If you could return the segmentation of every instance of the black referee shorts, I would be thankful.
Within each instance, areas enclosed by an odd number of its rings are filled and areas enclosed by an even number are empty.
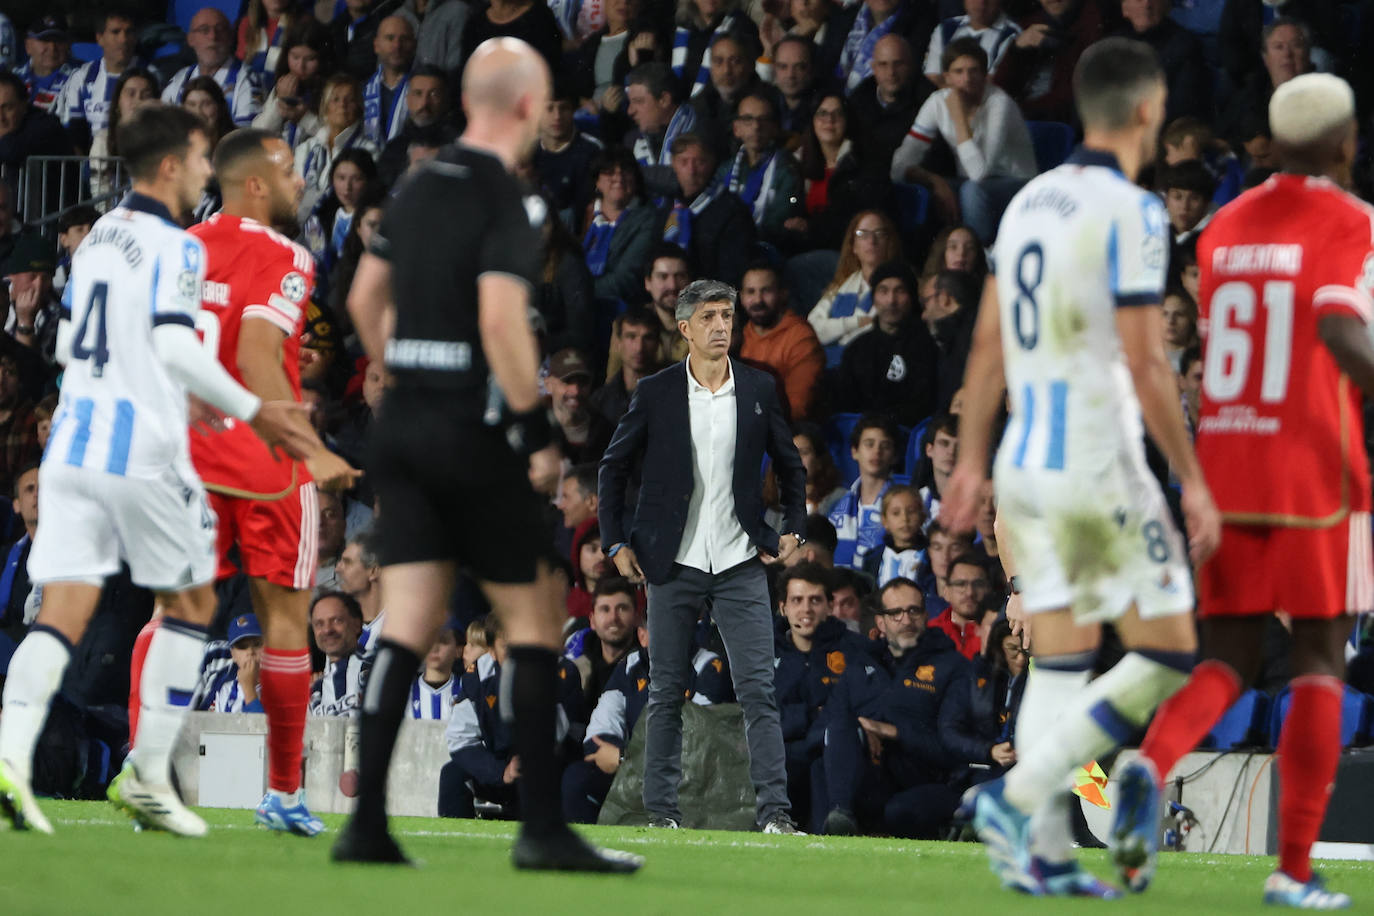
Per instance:
[[[472,421],[456,421],[450,408],[444,407],[445,393],[394,391],[388,394],[385,408],[370,436],[368,475],[379,500],[378,549],[381,566],[428,561],[452,561],[478,580],[502,584],[533,583],[539,560],[553,558],[552,536],[545,521],[544,498],[534,492],[527,477],[528,462],[511,451],[501,430]]]

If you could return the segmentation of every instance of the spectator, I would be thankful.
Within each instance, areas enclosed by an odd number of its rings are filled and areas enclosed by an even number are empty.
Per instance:
[[[0,444],[4,445],[0,453],[0,493],[14,493],[13,487],[18,471],[41,457],[37,441],[36,421],[33,414],[33,396],[29,394],[42,386],[34,381],[35,365],[41,368],[41,360],[21,346],[10,345],[5,349],[0,349]],[[6,263],[12,263],[17,255],[22,255],[28,243],[22,238]]]
[[[364,181],[363,191],[356,197],[341,246],[333,259],[334,263],[324,287],[331,310],[337,315],[347,316],[346,299],[360,259],[376,231],[380,228],[385,197],[380,184],[369,184]],[[350,438],[354,432],[340,428],[336,437],[342,450],[349,452],[349,462],[358,468],[365,455],[365,443],[360,435]],[[372,412],[372,405],[366,403],[363,419],[365,424]],[[344,208],[341,201],[339,208],[334,213],[335,224]],[[316,231],[324,238],[322,224]],[[330,238],[334,236],[334,226],[330,226]],[[382,369],[378,367],[374,371],[381,374]],[[349,194],[353,194],[350,180]],[[336,160],[336,166],[343,160]]]
[[[61,302],[54,290],[54,274],[57,265],[55,247],[39,234],[24,233],[18,238],[12,251],[0,264],[0,274],[8,283],[11,308],[3,329],[28,353],[21,354],[28,365],[28,373],[42,371],[37,364],[39,359],[48,366],[54,365],[54,351],[62,310]],[[3,120],[3,99],[8,90],[10,75],[0,73],[0,120]]]
[[[1191,159],[1200,160],[1216,182],[1217,187],[1211,201],[1220,207],[1239,195],[1244,175],[1239,160],[1226,144],[1216,138],[1211,126],[1196,118],[1180,118],[1167,126],[1160,140],[1163,152],[1163,164],[1170,167]]]
[[[245,14],[238,21],[236,32],[235,56],[259,76],[264,92],[273,88],[285,37],[300,17],[292,0],[249,0]]]
[[[320,103],[322,126],[295,149],[295,171],[305,180],[306,188],[299,212],[303,219],[311,213],[319,200],[330,188],[334,162],[345,150],[358,149],[374,160],[378,152],[376,147],[363,133],[361,88],[357,80],[346,74],[336,74],[325,81]]]
[[[786,625],[776,640],[775,685],[787,761],[789,799],[801,824],[814,820],[810,802],[813,770],[817,769],[823,750],[826,704],[834,686],[849,668],[871,662],[866,641],[849,631],[842,621],[832,617],[833,595],[830,572],[813,563],[803,562],[787,567],[777,582],[778,610]],[[811,830],[820,823],[817,816]]]
[[[7,71],[0,71],[0,168],[18,170],[33,156],[59,156],[72,154],[72,145],[58,118],[30,103],[28,91],[21,77]],[[41,189],[37,198],[30,194],[31,199],[42,200]]]
[[[937,411],[949,411],[956,391],[961,385],[972,342],[972,336],[984,283],[972,273],[962,270],[943,270],[935,276],[930,298],[920,317],[930,329],[938,354],[935,369],[937,385],[934,407]]]
[[[1167,82],[1166,123],[1182,116],[1194,116],[1208,120],[1212,111],[1212,77],[1202,45],[1197,37],[1168,17],[1172,0],[1121,0],[1121,11],[1126,23],[1117,31],[1118,35],[1138,40],[1150,45],[1158,56]]]
[[[1196,237],[1173,247],[1170,257],[1170,284],[1181,286],[1193,298],[1194,302],[1198,301],[1200,276],[1196,252]]]
[[[672,166],[672,148],[678,137],[691,133],[696,129],[697,113],[691,106],[678,101],[677,88],[670,69],[666,64],[655,61],[636,66],[627,76],[625,86],[628,114],[637,127],[625,139],[642,170],[646,191],[659,205],[678,194],[677,179]]]
[[[661,362],[668,364],[686,359],[688,344],[677,327],[674,312],[678,295],[692,279],[686,254],[680,246],[662,241],[651,250],[645,272],[644,287],[652,310],[657,319],[660,341],[659,351]],[[621,355],[612,347],[608,363],[608,379],[622,371]]]
[[[960,214],[985,246],[993,240],[1003,211],[1016,191],[1037,172],[1034,153],[1027,127],[1010,96],[987,81],[986,54],[976,39],[966,38],[952,40],[943,53],[942,64],[946,87],[928,98],[918,113],[908,135],[892,158],[891,180],[928,185],[937,204],[951,220]],[[937,135],[956,151],[956,193],[949,180],[921,166]]]
[[[928,627],[919,589],[910,580],[897,578],[879,592],[878,625],[884,640],[879,654],[883,665],[848,668],[828,705],[823,760],[827,815],[822,829],[829,835],[851,835],[864,828],[906,837],[935,839],[944,831],[958,803],[958,795],[949,782],[952,773],[965,763],[952,733],[967,705],[969,666],[942,631]]]
[[[539,138],[533,153],[533,167],[538,177],[540,187],[565,225],[574,233],[579,232],[587,209],[591,204],[596,194],[596,176],[591,166],[602,151],[601,143],[578,130],[574,121],[579,99],[576,87],[569,81],[561,80],[556,83],[540,123]]]
[[[550,218],[543,221],[543,271],[540,284],[535,290],[534,307],[543,322],[543,348],[546,353],[566,348],[588,348],[592,342],[594,286],[581,245],[561,219]]]
[[[835,617],[845,623],[847,628],[862,635],[868,633],[869,628],[862,625],[864,601],[873,592],[874,584],[870,578],[858,571],[848,568],[837,567],[832,570],[834,595],[833,612]]]
[[[968,536],[954,534],[946,531],[937,518],[927,510],[928,519],[926,534],[927,542],[926,559],[918,571],[915,580],[923,592],[927,611],[938,616],[949,607],[948,581],[950,576],[950,563],[952,556],[971,551],[972,545]]]
[[[368,190],[376,187],[377,169],[372,157],[366,150],[355,147],[340,151],[330,164],[328,177],[329,189],[319,202],[302,229],[302,241],[314,257],[317,265],[317,277],[327,278],[340,259],[347,236],[364,203],[371,205],[377,203],[377,190]],[[327,295],[331,292],[327,281],[317,284]]]
[[[716,166],[715,155],[708,144],[696,134],[680,135],[674,142],[672,163],[679,187],[679,196],[660,210],[657,237],[680,246],[685,250],[698,275],[736,285],[741,277],[756,233],[749,207],[712,180]]]
[[[282,41],[282,49],[275,68],[275,82],[260,112],[253,120],[254,127],[279,133],[293,150],[318,131],[322,123],[317,111],[332,50],[327,28],[311,17],[290,27]]]
[[[929,7],[924,8],[897,0],[865,0],[848,33],[841,56],[839,74],[844,81],[846,90],[853,93],[861,83],[875,72],[874,54],[880,40],[890,35],[900,36],[909,41],[924,43],[933,25],[929,18]]]
[[[248,126],[262,109],[264,92],[260,74],[233,56],[234,34],[231,24],[223,12],[213,7],[204,7],[193,16],[186,41],[196,58],[196,63],[183,68],[173,75],[162,93],[162,101],[178,106],[185,101],[192,80],[198,77],[211,77],[223,91],[234,125]]]
[[[986,252],[972,229],[965,225],[957,224],[941,230],[932,243],[922,271],[922,277],[933,276],[943,271],[965,271],[972,275],[981,288],[982,281],[988,275],[988,264]]]
[[[72,136],[73,145],[79,150],[89,149],[93,136],[107,128],[112,104],[116,99],[115,84],[127,68],[139,66],[135,58],[136,40],[135,23],[131,15],[116,8],[107,8],[98,16],[95,36],[102,53],[100,59],[83,64],[68,79],[56,103],[55,113]]]
[[[720,37],[738,35],[752,42],[757,42],[757,30],[752,20],[739,9],[737,0],[686,0],[678,5],[671,59],[671,71],[690,98],[703,92],[714,77],[713,67],[716,42]],[[742,50],[737,39],[733,51]]]
[[[812,249],[840,249],[845,228],[857,210],[865,206],[880,204],[885,193],[880,184],[862,176],[851,130],[857,129],[843,94],[837,91],[819,94],[814,112],[802,132],[796,155],[802,180],[802,199],[806,213],[806,247]]]
[[[866,414],[857,421],[850,435],[851,453],[859,468],[859,476],[831,510],[829,519],[836,529],[838,541],[835,556],[835,566],[862,569],[867,553],[882,544],[881,498],[893,484],[891,478],[896,460],[897,429],[889,418],[882,414]]]
[[[220,139],[232,131],[235,126],[229,103],[218,83],[211,76],[195,76],[185,82],[182,88],[180,106],[200,118],[205,127],[211,154]]]
[[[318,535],[317,570],[315,585],[317,591],[336,589],[340,587],[335,566],[341,556],[346,540],[346,509],[341,495],[328,491],[321,490],[317,492],[320,516]],[[361,609],[359,609],[359,626],[361,629]]]
[[[946,414],[932,418],[926,429],[922,450],[925,459],[919,477],[915,481],[921,488],[922,499],[928,519],[936,519],[939,513],[940,498],[953,471],[957,455],[958,429],[958,417]]]
[[[793,441],[803,462],[807,477],[806,505],[808,516],[828,516],[830,511],[846,492],[826,444],[822,430],[815,423],[804,422],[793,425]]]
[[[935,89],[930,82],[919,77],[910,43],[900,35],[886,35],[875,44],[872,60],[872,74],[850,92],[849,101],[855,126],[852,130],[855,139],[862,175],[887,183],[889,179],[893,155],[907,136],[918,112]]]
[[[256,616],[250,612],[233,619],[228,626],[227,640],[232,664],[221,671],[214,685],[203,699],[201,709],[223,713],[263,713],[264,709],[259,697],[259,675],[264,638]]]
[[[415,63],[416,41],[414,30],[409,20],[399,15],[390,15],[379,23],[373,43],[378,65],[363,87],[363,109],[364,135],[379,150],[400,134],[408,113],[406,102],[410,75]]]
[[[1101,6],[1094,0],[1039,0],[1030,13],[1021,20],[1022,31],[1006,47],[1000,63],[993,68],[993,81],[1016,101],[1026,119],[1077,124],[1078,118],[1073,97],[1072,76],[1078,60],[1087,47],[1105,36],[1105,28]]]
[[[741,97],[736,107],[733,130],[739,147],[733,159],[722,166],[716,180],[748,206],[760,238],[779,248],[792,249],[798,235],[805,230],[801,182],[794,158],[778,145],[779,133],[778,108],[774,96],[763,90],[753,90]]]
[[[793,422],[816,418],[820,384],[825,365],[825,357],[814,331],[806,321],[788,308],[788,293],[779,269],[768,262],[754,262],[745,272],[739,290],[739,305],[747,317],[740,354],[742,358],[772,373],[778,381],[785,408]]]
[[[399,132],[387,143],[378,160],[379,178],[385,187],[391,188],[412,163],[412,151],[415,146],[437,147],[457,140],[458,131],[449,120],[451,109],[448,81],[444,73],[435,66],[421,64],[410,74],[405,95],[406,119]]]
[[[417,37],[416,61],[420,66],[435,67],[447,75],[457,75],[463,65],[462,34],[470,12],[469,5],[461,0],[405,0],[396,13],[409,21]]]
[[[889,488],[882,498],[881,520],[884,531],[882,550],[872,550],[866,555],[863,571],[874,579],[880,588],[893,579],[902,578],[914,579],[925,558],[926,541],[923,531],[926,519],[919,492],[916,488],[906,484],[896,484]]]
[[[92,194],[98,198],[116,191],[114,186],[115,170],[112,160],[119,156],[117,141],[117,127],[124,118],[128,117],[135,107],[145,101],[158,98],[158,84],[156,78],[146,70],[129,68],[116,81],[113,93],[114,102],[110,107],[107,126],[96,132],[90,139],[89,165]]]
[[[1179,244],[1197,236],[1210,218],[1212,196],[1215,191],[1215,178],[1200,160],[1190,159],[1166,167],[1162,172],[1158,188],[1163,192],[1174,243]]]
[[[333,58],[347,73],[360,82],[369,78],[376,71],[377,61],[374,40],[382,21],[399,9],[402,0],[344,0],[343,7],[329,24]]]
[[[596,463],[590,462],[573,466],[563,477],[554,505],[561,512],[563,531],[557,533],[555,539],[559,554],[570,557],[570,561],[576,568],[579,560],[572,552],[572,546],[578,531],[585,529],[588,522],[596,521],[598,504]],[[586,605],[589,613],[591,603],[588,599]]]
[[[1185,417],[1190,433],[1195,435],[1200,413],[1200,402],[1203,366],[1200,346],[1195,345],[1182,352],[1179,363],[1179,381],[1181,396]]]
[[[813,563],[827,570],[834,570],[833,557],[837,542],[834,526],[824,517],[819,515],[808,515],[805,527],[806,543],[795,553],[785,566],[789,567],[804,563]]]
[[[630,398],[641,379],[658,371],[663,365],[660,359],[661,341],[658,321],[649,311],[634,307],[617,316],[612,325],[612,347],[620,359],[620,370],[591,396],[590,406],[612,424],[616,424],[628,409]]]
[[[1263,76],[1260,65],[1265,49],[1268,30],[1280,17],[1299,27],[1308,40],[1307,45],[1324,64],[1317,68],[1329,72],[1337,72],[1337,53],[1347,46],[1356,47],[1357,36],[1344,34],[1339,5],[1331,0],[1286,0],[1282,3],[1267,4],[1259,0],[1227,0],[1222,11],[1217,34],[1217,43],[1221,64],[1233,87],[1243,87],[1255,76]]]
[[[464,673],[475,670],[476,661],[491,650],[485,623],[481,620],[474,620],[467,626],[462,652],[462,664]]]
[[[60,298],[69,277],[72,255],[89,233],[94,223],[101,214],[94,206],[83,205],[72,208],[61,215],[57,222],[58,236],[58,251],[57,268],[53,276],[53,284],[56,295]]]
[[[446,623],[435,637],[434,643],[425,657],[423,671],[417,676],[411,692],[410,717],[414,719],[437,721],[447,723],[454,707],[461,698],[459,676],[454,672],[463,647],[458,640],[458,635],[451,621]]]
[[[780,12],[791,21],[785,36],[802,38],[811,43],[813,50],[812,71],[817,82],[826,85],[833,83],[839,71],[839,63],[856,10],[856,6],[846,6],[826,0],[791,0]]]
[[[1190,348],[1200,346],[1198,330],[1198,308],[1196,302],[1182,286],[1169,286],[1165,292],[1162,309],[1165,350],[1176,372],[1182,373],[1181,360],[1183,353]]]
[[[27,565],[38,523],[39,468],[36,459],[18,471],[14,479],[12,510],[22,524],[23,532],[16,541],[6,547],[3,572],[0,576],[0,645],[7,641],[16,644],[22,640],[32,622],[28,609],[33,588],[27,572]]]
[[[591,173],[595,180],[596,197],[583,241],[583,249],[588,269],[594,279],[594,290],[597,298],[626,300],[634,298],[652,245],[655,210],[642,202],[639,169],[632,153],[624,147],[607,147],[592,160]]]
[[[734,33],[716,34],[711,40],[709,81],[705,88],[693,94],[690,104],[696,110],[698,121],[696,132],[710,143],[718,162],[727,159],[733,148],[733,125],[739,102],[760,85],[753,66],[755,55],[752,43],[746,38]]]
[[[589,627],[574,632],[567,641],[564,655],[573,662],[581,677],[581,684],[587,708],[594,708],[617,664],[633,649],[638,646],[637,631],[642,621],[640,592],[626,579],[617,575],[606,575],[599,578],[591,587],[593,599]],[[614,573],[613,567],[600,552],[600,533],[594,535],[597,547],[596,560],[605,571]]]
[[[858,337],[844,348],[836,385],[836,407],[853,413],[865,410],[887,412],[898,424],[910,427],[930,416],[936,404],[936,347],[930,333],[914,312],[915,277],[904,261],[888,261],[876,269],[871,277],[873,310],[876,319],[871,331]]]
[[[575,527],[568,556],[572,566],[572,578],[566,601],[569,625],[585,626],[588,619],[592,618],[595,604],[595,592],[600,582],[610,570],[603,552],[599,529],[594,517]],[[588,464],[576,466],[582,469],[595,466]]]
[[[362,612],[357,600],[342,592],[326,591],[317,595],[311,604],[309,620],[315,644],[325,657],[324,673],[312,686],[309,708],[311,715],[356,717],[359,708],[364,671],[363,660],[357,649],[363,625]]]
[[[562,448],[562,454],[575,464],[600,460],[615,428],[598,413],[592,410],[589,403],[593,380],[590,364],[584,355],[575,349],[567,348],[556,352],[551,358],[545,384],[550,396],[552,409],[556,423],[555,436]]]
[[[938,88],[945,88],[945,68],[942,60],[943,52],[953,41],[963,38],[971,38],[977,41],[986,54],[988,72],[996,71],[1004,55],[1021,33],[1021,27],[1010,20],[1002,9],[1001,0],[963,0],[965,14],[944,19],[932,32],[925,60],[924,71],[926,78]]]
[[[632,23],[640,19],[641,0],[611,0],[604,5],[605,23],[582,42],[575,71],[579,75],[577,91],[581,98],[590,100],[592,108],[604,119],[619,119],[624,108],[625,96],[623,88],[626,76],[630,69],[629,56]]]
[[[28,27],[25,42],[27,60],[13,71],[25,84],[30,102],[41,111],[57,114],[56,104],[68,80],[77,69],[70,61],[70,39],[65,18],[60,15],[49,14],[38,19]]]
[[[870,328],[873,322],[871,286],[869,280],[878,266],[900,256],[901,241],[895,225],[887,215],[878,210],[864,210],[855,215],[846,231],[835,274],[829,287],[809,313],[808,319],[823,347],[835,344],[846,345]]]
[[[363,658],[370,661],[382,630],[385,613],[382,603],[381,572],[375,537],[366,528],[349,537],[336,565],[337,588],[358,602],[362,617],[362,630],[358,643],[358,651]]]
[[[929,621],[929,625],[944,632],[954,643],[959,652],[966,658],[972,659],[980,653],[983,645],[978,632],[982,621],[983,600],[987,597],[990,584],[984,563],[972,552],[964,552],[950,559],[947,588],[949,607]]]
[[[545,3],[532,0],[493,0],[483,8],[473,9],[464,27],[462,35],[462,60],[468,60],[476,48],[487,39],[505,36],[519,38],[527,43],[543,56],[553,74],[562,73],[562,58],[563,38],[557,19]]]
[[[784,135],[799,135],[809,127],[816,100],[815,96],[816,72],[814,68],[815,46],[808,38],[793,35],[782,38],[772,52],[772,83],[780,97],[779,126]]]
[[[987,756],[993,768],[976,776],[974,781],[981,782],[993,778],[1015,763],[1016,757],[1014,749],[1016,718],[1026,681],[1025,673],[1028,666],[1028,653],[1023,649],[1020,636],[1012,634],[1009,623],[1003,618],[992,625],[985,650],[973,659],[972,686],[969,708],[964,728],[977,734],[982,741],[989,745]]]

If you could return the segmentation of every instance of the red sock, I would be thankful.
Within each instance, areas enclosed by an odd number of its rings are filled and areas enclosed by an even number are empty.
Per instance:
[[[1278,831],[1280,870],[1296,880],[1305,883],[1311,879],[1310,850],[1319,833],[1333,786],[1341,749],[1341,715],[1344,688],[1341,681],[1331,676],[1309,675],[1295,678],[1291,684],[1291,704],[1282,728],[1277,753],[1280,783],[1280,805]]]
[[[128,706],[129,728],[129,741],[131,749],[136,735],[141,701],[140,686],[143,666],[153,637],[159,626],[161,618],[156,616],[148,621],[137,635],[132,651],[130,667],[130,681]]]
[[[1182,756],[1194,749],[1238,698],[1241,693],[1241,683],[1238,675],[1230,666],[1215,660],[1206,660],[1196,666],[1188,682],[1159,708],[1141,747],[1141,755],[1153,763],[1160,779],[1164,779]]]
[[[308,649],[284,650],[264,648],[260,670],[260,697],[268,722],[267,742],[269,769],[269,788],[286,793],[296,792],[300,788],[304,729],[310,689],[311,669]]]

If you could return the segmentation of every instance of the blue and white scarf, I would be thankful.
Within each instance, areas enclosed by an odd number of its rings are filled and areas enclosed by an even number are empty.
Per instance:
[[[709,84],[710,78],[711,45],[720,37],[731,34],[738,20],[739,13],[732,12],[726,14],[718,25],[713,31],[702,56],[700,65],[691,86],[689,95],[694,97]],[[685,80],[688,46],[694,30],[684,27],[676,27],[674,34],[673,47],[671,57],[671,69],[680,82]]]
[[[671,166],[671,146],[679,135],[692,132],[696,128],[697,118],[696,111],[688,105],[684,104],[678,106],[667,126],[661,148],[655,157],[648,135],[641,132],[633,144],[633,154],[641,166]]]
[[[729,172],[728,189],[751,207],[754,224],[762,225],[765,213],[774,191],[773,183],[778,157],[782,154],[776,149],[763,161],[751,169],[748,165],[746,152],[742,147],[737,154]]]
[[[719,196],[723,189],[719,182],[713,182],[688,206],[676,200],[664,227],[663,241],[676,243],[686,251],[690,248],[692,237],[694,220]]]
[[[364,119],[364,132],[367,138],[377,144],[379,149],[401,132],[408,111],[404,101],[410,77],[409,73],[405,74],[397,85],[392,97],[392,105],[389,112],[383,112],[382,84],[382,70],[380,66],[365,85],[363,95]],[[387,124],[383,132],[383,122]]]
[[[606,271],[611,241],[619,221],[612,222],[604,216],[600,199],[595,202],[593,217],[583,241],[584,258],[590,274],[595,278],[601,277]],[[621,212],[622,219],[626,211]]]
[[[901,5],[886,19],[875,26],[869,9],[866,4],[860,12],[847,36],[840,60],[838,76],[846,80],[846,92],[850,93],[864,80],[872,74],[872,59],[876,43],[894,28],[905,11],[905,6]]]

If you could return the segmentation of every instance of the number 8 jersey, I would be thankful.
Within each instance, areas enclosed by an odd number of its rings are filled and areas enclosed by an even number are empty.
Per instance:
[[[1200,272],[1200,314],[1206,342],[1197,450],[1214,497],[1227,522],[1282,527],[1326,528],[1370,507],[1370,484],[1359,389],[1342,373],[1319,337],[1318,324],[1325,315],[1346,315],[1367,323],[1374,314],[1374,210],[1320,177],[1277,175],[1220,210],[1200,236],[1197,253]]]
[[[1116,326],[1116,308],[1158,304],[1162,301],[1168,249],[1167,219],[1160,199],[1125,179],[1111,154],[1081,148],[1063,165],[1034,179],[1010,202],[1000,227],[995,252],[1005,371],[1012,416],[999,451],[999,464],[1030,471],[1096,471],[1126,456],[1143,456],[1143,429],[1134,384],[1124,361]]]

